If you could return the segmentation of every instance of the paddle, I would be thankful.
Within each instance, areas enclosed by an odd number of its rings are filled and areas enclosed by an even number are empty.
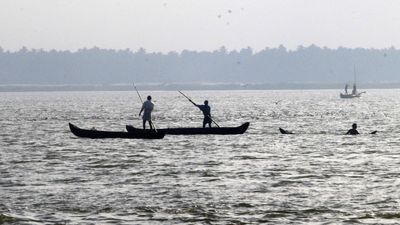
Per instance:
[[[143,101],[139,92],[136,87],[134,83],[133,84],[133,85],[137,93],[142,104],[143,106]],[[150,122],[152,126],[152,128],[153,126],[155,131],[157,134],[157,130],[155,125],[151,120]]]
[[[177,91],[181,94],[191,102],[191,103],[197,107],[197,104],[193,102],[190,98],[180,91],[179,90]],[[207,115],[212,122],[218,127],[221,127],[208,115]]]

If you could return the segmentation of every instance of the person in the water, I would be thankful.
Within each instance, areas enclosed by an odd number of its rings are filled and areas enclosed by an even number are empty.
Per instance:
[[[359,135],[359,132],[357,130],[357,125],[355,122],[352,126],[352,129],[348,130],[349,131],[345,134],[348,135]]]

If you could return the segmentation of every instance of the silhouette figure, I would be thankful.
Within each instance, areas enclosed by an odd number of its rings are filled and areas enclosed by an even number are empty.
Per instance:
[[[359,132],[357,130],[357,125],[355,122],[352,126],[352,129],[348,130],[349,131],[345,134],[348,135],[359,135]]]
[[[152,101],[150,100],[152,99],[151,96],[148,96],[147,99],[148,100],[144,102],[141,109],[139,113],[139,116],[141,116],[141,113],[144,111],[142,119],[143,119],[143,129],[146,129],[146,121],[148,121],[151,130],[152,128],[153,130],[153,125],[151,117],[151,114],[154,108],[154,105]]]
[[[355,95],[357,94],[357,91],[356,84],[353,84],[352,94]]]
[[[195,104],[203,113],[204,117],[203,122],[203,128],[205,128],[207,123],[208,124],[210,128],[211,126],[212,121],[211,116],[211,109],[209,105],[208,106],[208,102],[207,100],[204,101],[204,105],[199,105]]]

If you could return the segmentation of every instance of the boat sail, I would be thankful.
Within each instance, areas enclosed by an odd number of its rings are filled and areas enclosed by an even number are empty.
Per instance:
[[[363,92],[359,92],[357,91],[356,80],[356,71],[354,66],[354,79],[353,88],[351,93],[348,93],[348,84],[345,85],[345,93],[340,93],[340,98],[356,98],[361,97],[361,94],[365,93],[365,91]]]

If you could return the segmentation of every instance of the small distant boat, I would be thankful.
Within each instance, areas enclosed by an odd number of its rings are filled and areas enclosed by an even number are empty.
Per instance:
[[[351,98],[357,98],[361,97],[362,94],[367,92],[363,91],[365,92],[358,92],[357,90],[356,81],[356,77],[355,66],[354,68],[354,81],[353,88],[351,93],[348,93],[348,84],[346,84],[344,89],[345,91],[345,93],[340,93],[340,98],[348,99]]]
[[[166,134],[171,135],[205,135],[209,134],[218,135],[229,135],[242,134],[247,130],[249,126],[249,122],[245,122],[247,123],[243,123],[241,126],[235,127],[223,127],[201,128],[175,128],[157,129],[157,131],[165,132]],[[129,133],[143,132],[142,131],[144,130],[136,128],[130,125],[127,125],[126,128]]]
[[[158,131],[157,132],[149,130],[145,130],[140,132],[131,133],[131,132],[106,131],[101,131],[93,129],[82,129],[73,124],[69,123],[69,125],[71,132],[75,135],[79,137],[96,139],[111,138],[116,138],[137,139],[161,139],[165,136],[165,132],[156,130]]]
[[[354,83],[352,92],[350,93],[347,92],[347,88],[348,86],[346,83],[345,89],[345,93],[340,93],[340,98],[357,98],[361,97],[362,94],[367,92],[363,91],[365,92],[358,92],[356,88],[356,84]]]
[[[351,94],[346,94],[340,93],[340,98],[358,98],[362,96],[360,95],[366,92],[359,92],[361,93]]]

